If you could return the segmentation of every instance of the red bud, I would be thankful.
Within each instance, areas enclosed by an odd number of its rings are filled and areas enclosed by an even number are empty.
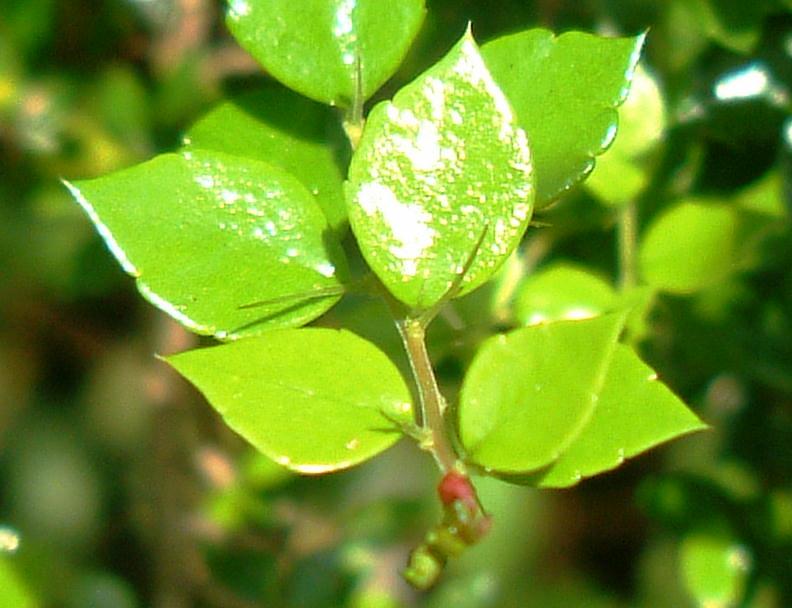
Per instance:
[[[459,500],[468,505],[476,505],[475,492],[468,477],[456,471],[449,471],[443,478],[438,486],[438,493],[443,504],[447,506],[451,505],[454,501]]]

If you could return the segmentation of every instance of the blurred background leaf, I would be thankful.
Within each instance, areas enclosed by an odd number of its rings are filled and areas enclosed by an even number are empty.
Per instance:
[[[438,518],[432,461],[406,442],[355,470],[320,478],[297,478],[253,454],[188,387],[151,356],[185,350],[195,342],[141,300],[57,180],[92,178],[176,148],[192,123],[223,98],[275,84],[225,30],[220,0],[5,0],[0,15],[0,524],[19,532],[19,550],[0,559],[0,604],[11,606],[185,607],[318,606],[670,607],[708,605],[777,608],[792,605],[792,490],[792,236],[789,224],[792,158],[792,4],[787,0],[531,0],[432,0],[419,37],[395,77],[371,101],[383,100],[443,55],[471,22],[478,42],[536,26],[629,36],[650,28],[641,68],[653,83],[635,115],[620,113],[622,129],[591,181],[538,214],[523,245],[491,285],[453,303],[432,328],[429,341],[445,393],[454,404],[463,374],[478,346],[492,331],[530,323],[531,315],[557,316],[576,307],[607,307],[611,296],[621,299],[615,230],[622,202],[634,203],[644,263],[638,278],[655,284],[631,336],[644,361],[712,427],[565,491],[542,492],[482,478],[481,494],[495,521],[491,537],[456,562],[433,595],[417,597],[398,577],[409,550]],[[348,299],[321,324],[346,324],[404,364],[384,311],[369,301]],[[690,224],[671,226],[669,218],[690,207],[728,218],[715,239],[716,220],[689,236]],[[542,283],[558,272],[587,279]]]

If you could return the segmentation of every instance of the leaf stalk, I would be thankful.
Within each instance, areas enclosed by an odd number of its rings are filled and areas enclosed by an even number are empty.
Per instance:
[[[617,229],[619,260],[619,286],[622,292],[634,288],[637,284],[638,275],[637,266],[637,229],[638,220],[637,207],[633,201],[620,208]]]
[[[396,323],[406,350],[418,391],[419,403],[416,421],[419,426],[428,430],[431,438],[430,450],[442,472],[446,473],[456,468],[458,459],[448,437],[444,412],[447,404],[440,391],[426,346],[425,337],[426,326],[418,319],[407,318]]]

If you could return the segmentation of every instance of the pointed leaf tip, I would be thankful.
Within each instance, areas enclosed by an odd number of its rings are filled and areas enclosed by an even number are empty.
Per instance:
[[[545,29],[534,29],[511,35],[503,36],[484,45],[482,51],[488,66],[514,108],[520,125],[526,131],[533,150],[537,176],[536,208],[545,207],[588,175],[594,167],[594,158],[604,152],[615,137],[618,119],[616,109],[624,101],[645,40],[645,32],[633,38],[605,38],[580,32],[568,32],[558,36]]]
[[[165,154],[147,162],[98,179],[64,184],[94,223],[97,230],[126,272],[136,277],[139,290],[146,299],[194,332],[233,340],[277,327],[301,325],[321,315],[337,301],[338,297],[283,300],[273,306],[250,310],[239,309],[240,304],[341,286],[346,276],[346,263],[341,250],[314,198],[297,179],[279,168],[257,161],[206,150],[190,150],[177,154]]]
[[[583,479],[618,467],[627,459],[680,436],[706,429],[706,425],[669,389],[658,378],[657,373],[644,363],[629,346],[619,345],[609,366],[604,384],[591,419],[575,441],[541,477],[537,484],[541,487],[568,487]]]
[[[460,438],[472,462],[510,481],[546,487],[568,487],[587,477],[615,468],[625,460],[668,440],[706,428],[705,424],[659,381],[656,373],[639,359],[632,349],[616,342],[626,317],[620,313],[577,321],[558,321],[516,330],[488,341],[477,354],[465,378],[460,398],[459,417]]]
[[[479,242],[480,247],[463,278],[460,295],[470,291],[487,280],[515,248],[530,221],[533,202],[533,167],[526,134],[515,124],[512,109],[488,71],[468,31],[439,63],[396,94],[392,102],[384,102],[371,111],[363,137],[350,167],[347,200],[350,223],[369,265],[395,297],[414,309],[427,309],[437,303],[454,283]],[[489,227],[482,242],[480,238],[484,225]]]
[[[410,393],[399,372],[389,358],[372,344],[348,331],[320,328],[274,330],[261,337],[166,357],[167,362],[194,384],[233,429],[269,458],[288,468],[304,474],[321,474],[354,466],[380,453],[395,443],[401,436],[401,425],[410,424],[412,417]]]

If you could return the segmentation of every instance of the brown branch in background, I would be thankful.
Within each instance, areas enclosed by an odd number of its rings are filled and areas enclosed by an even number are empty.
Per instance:
[[[148,500],[143,523],[152,561],[152,607],[157,608],[187,608],[194,605],[193,597],[196,581],[208,578],[198,546],[189,531],[188,518],[198,500],[197,480],[192,477],[191,455],[196,448],[197,434],[194,420],[176,373],[161,361],[153,360],[145,384],[146,397],[154,407],[150,438],[151,444],[146,452],[144,475],[147,479]],[[194,338],[183,328],[170,319],[158,314],[153,332],[154,351],[158,353],[170,353],[183,350],[194,343]]]
[[[161,75],[171,73],[180,67],[190,55],[206,47],[216,16],[213,3],[208,0],[177,0],[172,12],[166,20],[156,39],[152,43],[149,51],[150,61],[155,72]]]
[[[247,52],[240,48],[238,44],[229,42],[215,47],[208,56],[203,59],[200,69],[202,81],[214,85],[221,82],[230,76],[251,75],[263,72],[261,67]]]
[[[214,45],[212,39],[212,26],[217,17],[214,3],[208,0],[179,0],[173,12],[160,30],[149,51],[150,62],[155,73],[162,77],[177,71],[186,61],[197,60],[199,80],[209,91],[216,90],[221,82],[229,76],[261,73],[261,67],[253,58],[236,43],[229,40]]]
[[[236,595],[213,577],[202,550],[202,545],[207,542],[226,545],[238,543],[263,551],[277,552],[281,546],[270,538],[239,534],[225,539],[195,514],[208,488],[215,490],[234,485],[237,473],[232,460],[222,451],[208,446],[207,435],[212,435],[214,430],[201,424],[201,412],[189,405],[194,402],[187,395],[187,384],[164,362],[157,360],[152,362],[146,381],[146,396],[155,409],[151,429],[151,441],[145,462],[148,496],[144,532],[152,558],[152,608],[188,608],[200,601],[211,606],[224,606],[230,608],[249,608],[256,605]],[[170,354],[183,351],[195,346],[196,337],[172,320],[158,313],[154,331],[154,351],[158,354]],[[222,424],[219,417],[212,417],[212,423]]]

